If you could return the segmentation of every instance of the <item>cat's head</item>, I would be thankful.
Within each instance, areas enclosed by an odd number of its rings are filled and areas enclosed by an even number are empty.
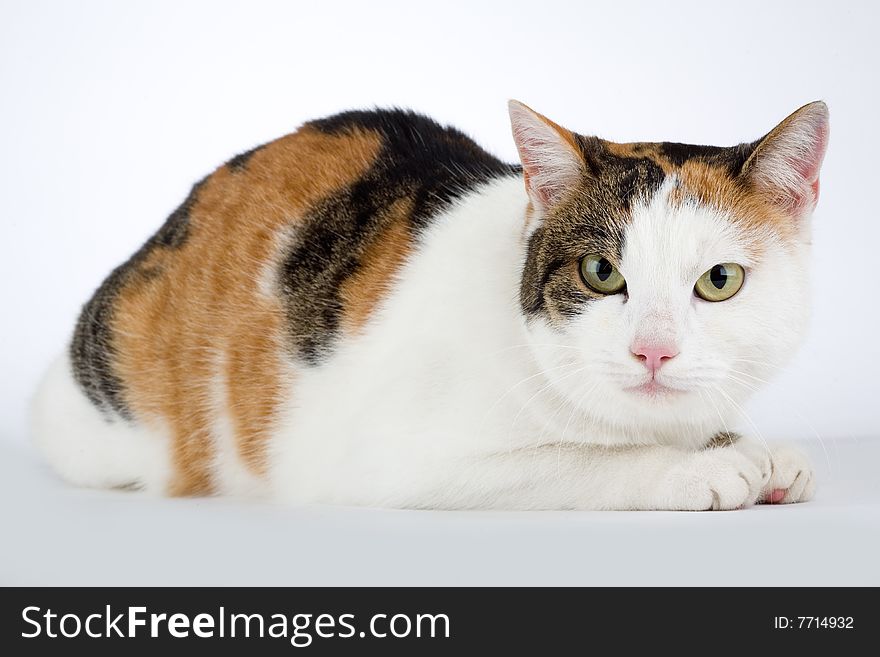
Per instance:
[[[758,141],[731,147],[692,146],[674,143],[615,143],[571,132],[514,100],[510,102],[510,116],[530,202],[526,220],[527,256],[522,275],[520,301],[534,352],[556,392],[594,417],[625,431],[681,431],[683,425],[723,428],[744,398],[791,356],[807,323],[810,216],[819,196],[819,172],[829,135],[827,105],[818,101],[802,107]]]

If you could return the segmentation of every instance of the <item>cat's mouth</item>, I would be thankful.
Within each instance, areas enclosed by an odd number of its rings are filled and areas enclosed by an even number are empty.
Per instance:
[[[647,382],[637,386],[625,388],[626,391],[641,395],[655,398],[678,395],[685,391],[665,385],[652,378]]]

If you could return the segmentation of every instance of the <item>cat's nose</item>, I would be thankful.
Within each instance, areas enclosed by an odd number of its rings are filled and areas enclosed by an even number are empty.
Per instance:
[[[667,361],[678,355],[679,351],[674,345],[651,345],[636,343],[631,346],[631,351],[636,358],[642,361],[646,368],[653,373],[654,373]]]

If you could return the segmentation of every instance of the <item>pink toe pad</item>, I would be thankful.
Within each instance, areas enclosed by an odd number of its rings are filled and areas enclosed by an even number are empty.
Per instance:
[[[766,498],[766,502],[772,504],[781,502],[785,495],[786,491],[785,489],[774,489],[768,494]]]

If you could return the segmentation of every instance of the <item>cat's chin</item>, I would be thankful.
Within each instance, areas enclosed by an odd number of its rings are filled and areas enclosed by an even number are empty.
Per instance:
[[[637,433],[651,433],[661,427],[710,423],[718,417],[714,406],[707,405],[703,397],[694,389],[683,388],[663,381],[650,380],[634,385],[630,384],[617,387],[614,393],[606,398],[607,402],[600,411],[611,416],[605,419],[615,425],[628,426]]]

